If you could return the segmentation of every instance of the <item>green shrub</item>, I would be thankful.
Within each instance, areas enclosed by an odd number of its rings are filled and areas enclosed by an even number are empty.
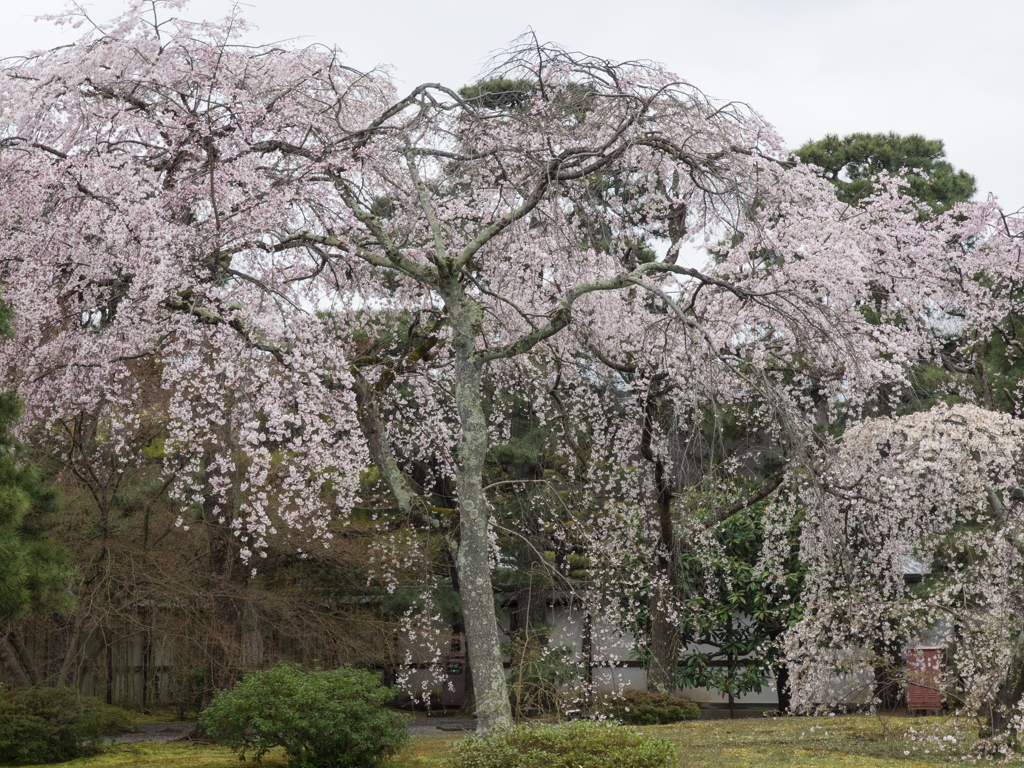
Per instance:
[[[135,730],[135,717],[125,710],[107,705],[95,699],[80,696],[73,688],[61,688],[17,689],[0,695],[0,764],[17,765],[62,762],[83,756],[86,751],[85,742],[100,743],[105,735],[114,735],[125,730]]]
[[[608,700],[603,708],[603,713],[619,721],[633,725],[650,725],[667,724],[689,720],[696,720],[700,718],[700,711],[698,706],[692,702],[665,694],[651,693],[641,690],[629,690],[621,697]]]
[[[247,675],[234,689],[220,692],[199,718],[200,725],[212,739],[236,751],[244,761],[248,752],[257,763],[274,746],[283,746],[290,765],[305,768],[372,768],[399,751],[406,743],[408,732],[404,717],[382,707],[393,698],[393,692],[382,686],[377,676],[367,671],[348,669],[304,672],[300,667],[281,663],[272,669]]]
[[[641,734],[632,728],[612,724],[581,721],[568,724],[535,727],[521,726],[507,732],[482,738],[467,738],[453,745],[453,755],[447,762],[448,768],[664,768],[674,763],[676,756],[674,747],[666,740]]]

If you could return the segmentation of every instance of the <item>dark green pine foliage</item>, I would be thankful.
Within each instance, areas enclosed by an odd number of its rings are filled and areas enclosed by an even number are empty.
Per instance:
[[[955,203],[969,201],[976,192],[975,178],[964,170],[957,170],[945,159],[944,141],[913,134],[903,136],[891,132],[887,134],[854,133],[841,138],[831,133],[822,139],[806,143],[795,152],[802,162],[820,167],[822,176],[836,186],[839,200],[856,206],[873,192],[872,179],[883,171],[896,174],[903,169],[920,169],[927,177],[910,172],[908,194],[938,213],[948,210]]]
[[[66,551],[48,542],[48,532],[52,528],[56,512],[56,493],[42,482],[38,470],[23,459],[20,447],[10,432],[20,413],[20,403],[15,392],[0,392],[0,626],[16,619],[33,608],[62,612],[71,608],[67,588],[71,574]],[[10,333],[11,310],[0,300],[0,334]]]
[[[521,79],[493,78],[459,88],[459,95],[464,99],[475,106],[494,110],[507,109],[521,106],[529,100],[535,91],[536,85],[530,81]]]

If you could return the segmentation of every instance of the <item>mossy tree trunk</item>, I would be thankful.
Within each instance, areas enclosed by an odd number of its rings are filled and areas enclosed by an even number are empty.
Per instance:
[[[466,633],[468,655],[473,664],[472,683],[480,731],[488,733],[511,728],[513,723],[499,639],[490,571],[490,544],[489,540],[490,508],[483,489],[485,462],[488,446],[488,431],[482,392],[483,363],[476,355],[476,341],[482,329],[482,308],[464,293],[456,280],[452,280],[445,295],[452,329],[455,356],[454,377],[454,392],[461,430],[456,473],[457,486],[458,540],[455,561],[459,579],[459,589]]]

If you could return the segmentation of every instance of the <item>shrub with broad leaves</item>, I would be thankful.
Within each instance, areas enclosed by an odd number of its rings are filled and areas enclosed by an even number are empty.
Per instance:
[[[122,731],[135,729],[135,717],[124,710],[81,695],[73,688],[58,687],[54,688],[21,688],[0,694],[0,765],[24,765],[63,762],[86,755],[88,741],[94,744],[102,743],[105,735],[116,735]]]
[[[270,670],[249,674],[233,689],[219,693],[209,708],[200,715],[199,724],[213,740],[236,751],[243,760],[250,758],[258,762],[274,747],[283,746],[290,766],[298,768],[374,768],[403,747],[408,737],[408,729],[403,716],[383,708],[393,697],[393,692],[383,686],[377,675],[364,670],[348,669],[304,671],[299,666],[282,663]]]

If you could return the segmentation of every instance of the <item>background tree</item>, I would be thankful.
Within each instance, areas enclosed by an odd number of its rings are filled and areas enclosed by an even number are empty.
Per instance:
[[[58,513],[56,491],[43,483],[38,469],[27,462],[24,450],[12,436],[11,430],[20,415],[21,405],[14,391],[0,392],[0,659],[12,680],[22,685],[42,682],[32,676],[35,667],[25,647],[22,636],[14,631],[13,624],[31,610],[59,614],[68,612],[72,605],[72,578],[66,550],[56,544],[50,535]],[[10,336],[13,312],[0,298],[0,336]]]
[[[798,560],[798,525],[784,537],[791,542],[791,555],[785,567],[785,579],[778,583],[759,569],[766,530],[764,516],[764,500],[744,507],[710,528],[711,552],[690,551],[685,558],[686,582],[689,592],[681,634],[700,648],[684,652],[679,672],[681,685],[718,690],[726,693],[733,717],[735,696],[759,691],[770,681],[777,692],[780,712],[788,712],[790,697],[787,664],[782,651],[783,635],[801,618],[804,571]]]
[[[955,204],[969,202],[977,190],[974,176],[963,170],[956,170],[945,158],[945,148],[942,140],[925,138],[919,134],[900,135],[895,133],[881,134],[854,133],[841,138],[834,134],[827,135],[822,139],[807,142],[794,152],[802,162],[817,166],[821,175],[836,187],[838,199],[857,206],[874,193],[873,179],[883,172],[895,175],[907,170],[908,195],[938,213],[948,210]]]
[[[1022,553],[1019,539],[1022,424],[1019,420],[970,405],[942,406],[899,418],[872,418],[850,429],[823,485],[803,489],[808,519],[803,529],[801,555],[808,568],[805,617],[787,639],[791,664],[801,680],[793,688],[802,703],[835,701],[844,685],[837,672],[847,675],[872,666],[876,660],[862,642],[878,626],[886,627],[886,640],[904,645],[930,631],[938,644],[951,648],[950,663],[954,671],[943,682],[943,690],[971,713],[980,714],[986,730],[1000,732],[1015,728],[1011,716],[1022,697],[1022,596],[1019,583]],[[909,585],[903,577],[912,561],[919,562],[925,575],[921,585]]]
[[[964,170],[956,170],[945,158],[944,142],[916,135],[856,133],[841,138],[833,134],[805,144],[794,153],[804,162],[818,167],[820,175],[835,186],[840,200],[861,208],[876,191],[880,175],[901,176],[905,195],[919,206],[917,217],[931,217],[950,210],[954,205],[968,203],[976,191],[975,178]],[[1009,364],[1006,355],[993,354],[994,349],[1006,350],[1007,333],[1015,334],[1012,316],[1003,325],[998,338],[975,331],[963,332],[958,312],[939,317],[932,308],[931,330],[936,341],[924,356],[907,367],[905,382],[886,385],[879,394],[876,412],[900,415],[925,410],[940,402],[961,402],[966,391],[974,389],[976,398],[992,409],[997,396],[1005,402],[1009,391],[1003,379],[993,386],[992,375]],[[888,627],[879,626],[871,636],[876,659],[874,697],[885,710],[900,706],[903,695],[904,650]],[[886,289],[880,283],[875,289],[881,294]]]

